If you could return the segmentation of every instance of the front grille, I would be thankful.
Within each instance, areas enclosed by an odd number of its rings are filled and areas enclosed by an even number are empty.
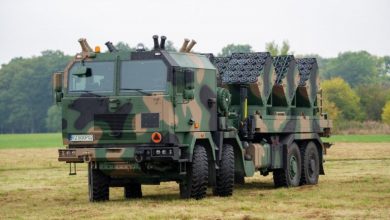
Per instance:
[[[113,131],[132,130],[136,129],[135,128],[135,115],[133,114],[96,114],[98,115],[94,115],[94,123],[95,129],[109,130]]]
[[[159,126],[159,113],[142,113],[141,116],[141,127],[144,128],[158,128]]]

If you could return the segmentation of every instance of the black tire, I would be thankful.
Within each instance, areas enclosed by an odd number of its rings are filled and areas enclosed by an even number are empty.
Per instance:
[[[273,173],[273,177],[274,183],[276,187],[294,187],[299,186],[301,177],[301,156],[300,151],[297,144],[296,143],[292,143],[288,148],[287,155],[287,160],[286,169],[282,169],[274,170]]]
[[[142,198],[142,187],[140,183],[128,183],[124,188],[124,196],[126,199],[137,198]]]
[[[319,155],[317,147],[315,143],[313,142],[309,142],[305,147],[301,147],[302,168],[301,175],[300,185],[304,185],[306,184],[310,185],[314,185],[318,183],[319,175],[319,168],[320,164],[319,159]]]
[[[185,180],[180,183],[180,197],[184,199],[192,198],[197,199],[201,199],[205,197],[208,184],[208,161],[207,152],[204,146],[200,145],[196,145],[194,149],[192,163],[187,163],[187,175]]]
[[[223,146],[222,155],[220,166],[221,167],[217,170],[216,177],[216,185],[214,189],[214,195],[223,196],[223,197],[232,195],[233,191],[235,177],[234,168],[234,150],[232,145],[227,144]]]
[[[234,183],[237,185],[244,185],[245,183],[245,178],[243,173],[239,172],[238,172],[234,174]]]
[[[109,200],[109,184],[110,178],[103,173],[99,170],[98,169],[94,169],[92,163],[91,165],[91,161],[88,165],[88,178],[89,198],[90,202],[106,201]]]

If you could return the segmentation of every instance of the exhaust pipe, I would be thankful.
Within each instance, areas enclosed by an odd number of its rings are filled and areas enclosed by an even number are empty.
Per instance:
[[[118,51],[115,47],[112,42],[108,41],[104,44],[107,46],[107,47],[110,53],[114,52],[118,52]]]
[[[197,42],[194,40],[192,40],[190,44],[188,46],[185,51],[187,53],[189,53]]]
[[[190,40],[186,38],[186,40],[185,38],[182,46],[180,50],[178,51],[181,52],[185,52],[189,42],[190,42]]]
[[[153,35],[154,46],[154,50],[156,50],[160,49],[158,39],[158,35]]]
[[[165,37],[167,36],[161,36],[160,48],[161,50],[165,50],[165,42],[167,38]]]
[[[92,48],[89,45],[86,39],[85,38],[81,38],[77,41],[79,42],[82,49],[82,52],[88,53],[93,52]]]

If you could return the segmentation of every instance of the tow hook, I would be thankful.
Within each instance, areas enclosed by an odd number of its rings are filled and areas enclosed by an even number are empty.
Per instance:
[[[83,161],[87,163],[91,162],[91,154],[89,152],[85,152],[83,156]]]
[[[135,160],[137,163],[141,163],[143,161],[143,157],[142,154],[138,153],[137,152],[135,156]]]

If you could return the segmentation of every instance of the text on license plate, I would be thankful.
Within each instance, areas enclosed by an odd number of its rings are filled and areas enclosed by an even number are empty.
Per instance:
[[[70,137],[70,141],[76,142],[87,141],[93,141],[93,135],[71,135]]]

